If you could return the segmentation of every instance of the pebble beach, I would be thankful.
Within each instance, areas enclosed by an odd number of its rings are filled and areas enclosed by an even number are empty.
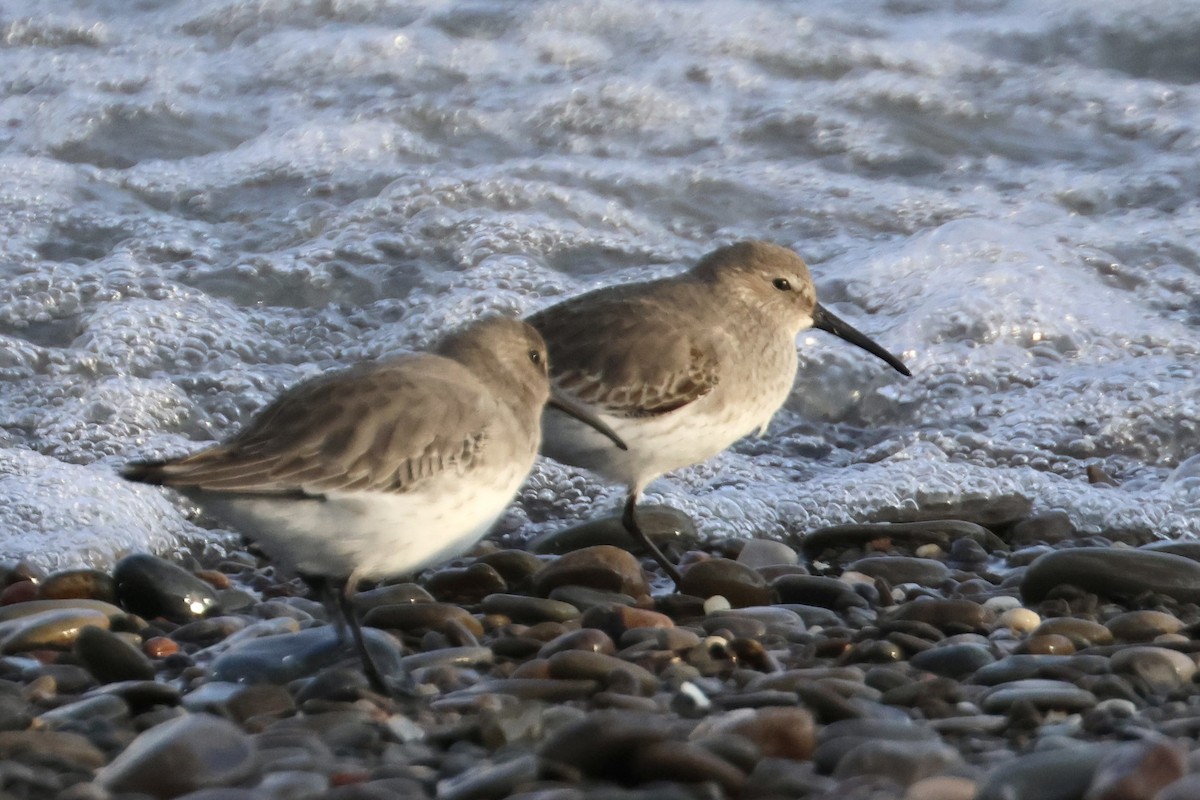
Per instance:
[[[72,570],[41,576],[24,564],[6,568],[0,611],[0,750],[4,798],[251,800],[412,797],[445,800],[590,800],[772,798],[947,800],[1186,800],[1200,791],[1192,766],[1200,766],[1196,628],[1200,620],[1200,545],[1079,534],[1063,514],[1034,514],[1017,498],[985,507],[948,509],[944,519],[863,524],[816,530],[800,541],[703,540],[686,517],[664,506],[645,510],[654,542],[682,559],[684,590],[675,594],[634,554],[616,517],[549,533],[519,549],[487,541],[469,555],[410,579],[365,589],[356,599],[374,659],[395,689],[392,698],[374,694],[322,606],[248,550],[194,556],[179,563],[143,554],[126,557],[112,571]]]

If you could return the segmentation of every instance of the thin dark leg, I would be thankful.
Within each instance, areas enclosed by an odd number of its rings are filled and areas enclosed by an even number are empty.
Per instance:
[[[299,574],[300,579],[306,584],[320,602],[324,605],[331,615],[339,642],[343,644],[347,643],[346,636],[347,622],[338,598],[339,591],[327,577],[305,574]]]
[[[355,646],[370,686],[377,692],[386,696],[390,696],[391,692],[374,662],[366,646],[364,637],[351,600],[352,589],[350,585],[346,585],[337,592],[338,605],[344,618],[352,633]]]
[[[670,562],[654,543],[649,538],[637,523],[635,509],[638,493],[631,492],[625,504],[622,519],[623,524],[627,531],[650,552],[653,557],[675,584],[676,590],[679,591],[682,583],[682,575],[674,564]]]

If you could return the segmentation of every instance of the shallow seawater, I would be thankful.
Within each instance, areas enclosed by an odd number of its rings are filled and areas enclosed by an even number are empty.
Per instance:
[[[593,286],[678,271],[718,244],[752,236],[792,246],[811,262],[823,302],[909,362],[911,380],[820,332],[800,336],[801,370],[792,396],[764,437],[653,484],[647,498],[685,508],[708,533],[776,536],[959,499],[1026,496],[1038,510],[1064,509],[1083,530],[1150,531],[1168,537],[1200,534],[1200,170],[1200,6],[1191,3],[962,0],[761,3],[592,0],[437,2],[239,0],[46,3],[10,0],[0,12],[0,553],[45,564],[104,563],[126,550],[175,548],[209,535],[177,497],[121,482],[113,470],[129,458],[183,453],[228,434],[282,387],[325,368],[431,342],[441,331],[487,312],[524,313]],[[526,536],[613,509],[621,490],[549,462],[539,466],[500,528]],[[1118,487],[1088,484],[1092,464],[1116,478]]]

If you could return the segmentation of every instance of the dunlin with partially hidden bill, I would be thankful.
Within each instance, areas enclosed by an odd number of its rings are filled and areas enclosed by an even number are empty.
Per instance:
[[[664,279],[597,289],[533,314],[528,321],[543,334],[550,351],[552,384],[575,398],[627,442],[628,450],[618,451],[592,431],[549,409],[543,416],[543,452],[558,461],[587,468],[627,487],[623,525],[653,556],[678,586],[681,574],[639,528],[635,511],[637,499],[648,483],[663,473],[705,460],[751,432],[763,430],[790,393],[798,364],[795,338],[803,329],[814,328],[831,333],[878,357],[907,377],[911,373],[898,358],[819,304],[807,265],[791,250],[761,241],[732,244],[710,253],[688,272]]]
[[[258,543],[270,557],[304,578],[349,625],[364,668],[375,690],[388,691],[368,652],[349,597],[358,581],[411,572],[457,555],[480,540],[509,503],[533,465],[540,441],[539,419],[547,402],[597,430],[610,446],[625,446],[612,430],[549,385],[545,342],[535,330],[519,320],[492,317],[444,338],[434,352],[402,355],[325,374],[293,386],[261,411],[245,428],[227,442],[179,459],[129,464],[123,475],[129,480],[172,487]]]

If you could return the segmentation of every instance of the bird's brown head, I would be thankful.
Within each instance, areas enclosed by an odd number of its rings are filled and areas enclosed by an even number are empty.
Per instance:
[[[745,241],[722,247],[705,256],[691,271],[698,279],[714,284],[720,291],[739,298],[757,313],[756,323],[781,325],[791,336],[809,328],[824,330],[873,354],[906,376],[912,374],[901,361],[874,341],[831,313],[817,301],[815,287],[807,266],[799,256],[789,249],[763,241]]]
[[[515,391],[536,404],[544,403],[550,392],[547,368],[547,348],[541,335],[527,323],[514,318],[495,316],[480,320],[449,334],[440,341],[436,349],[436,353],[461,363],[478,376],[492,376],[495,383],[507,386],[507,391]]]
[[[605,435],[620,449],[627,449],[625,444],[611,428],[575,400],[553,388],[549,382],[547,348],[542,336],[530,325],[520,320],[506,317],[490,317],[468,326],[442,339],[437,348],[438,354],[459,362],[494,388],[498,397],[536,418],[546,403],[576,418]]]
[[[808,268],[804,261],[792,250],[764,241],[745,241],[722,247],[706,255],[691,271],[694,276],[713,285],[726,296],[739,298],[760,316],[764,324],[778,324],[794,335],[811,326],[816,302],[815,288]]]

